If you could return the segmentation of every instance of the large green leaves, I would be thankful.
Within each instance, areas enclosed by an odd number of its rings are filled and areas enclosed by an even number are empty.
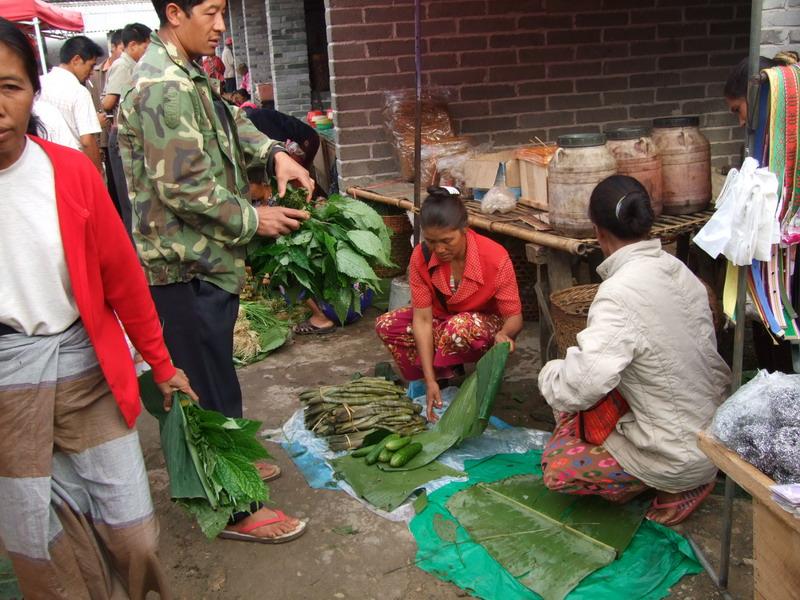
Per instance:
[[[376,279],[376,275],[365,259],[349,245],[340,242],[337,246],[336,259],[336,265],[339,272],[358,280],[372,280]]]

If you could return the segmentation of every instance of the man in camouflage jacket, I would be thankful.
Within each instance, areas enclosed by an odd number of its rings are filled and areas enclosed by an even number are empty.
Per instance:
[[[281,207],[253,207],[248,198],[247,168],[261,167],[276,177],[280,196],[285,192],[287,181],[296,180],[311,194],[314,184],[307,171],[295,162],[277,142],[261,134],[238,108],[229,106],[216,94],[197,60],[213,53],[224,30],[225,0],[152,0],[160,19],[160,28],[134,71],[133,89],[122,99],[118,120],[120,149],[133,211],[133,237],[160,316],[164,324],[164,336],[175,364],[185,370],[203,406],[234,418],[242,415],[241,391],[234,367],[232,354],[233,330],[238,310],[238,296],[245,278],[245,246],[256,236],[276,237],[297,229],[308,213]],[[231,530],[246,528],[250,538],[286,541],[280,536],[303,533],[304,523],[290,517],[276,519],[276,512],[263,508],[252,515],[242,514]],[[263,476],[276,476],[279,471],[274,465],[259,465]],[[270,524],[253,529],[253,525],[266,521]]]

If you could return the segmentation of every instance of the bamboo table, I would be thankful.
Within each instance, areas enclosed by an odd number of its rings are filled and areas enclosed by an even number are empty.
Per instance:
[[[771,497],[769,486],[775,484],[772,480],[708,434],[699,433],[698,446],[717,466],[752,496],[753,512],[754,598],[758,600],[795,600],[800,597],[800,520],[781,508]]]
[[[470,226],[526,241],[526,258],[536,266],[537,281],[535,287],[539,313],[541,364],[555,357],[551,342],[553,333],[553,328],[549,310],[549,297],[551,293],[573,286],[580,275],[576,276],[579,264],[586,261],[589,265],[589,278],[602,258],[597,240],[592,238],[576,239],[560,235],[550,229],[545,211],[519,205],[511,212],[500,215],[489,215],[482,213],[478,202],[466,201]],[[662,215],[655,223],[651,232],[652,237],[661,238],[663,243],[677,242],[677,254],[685,263],[688,256],[690,236],[701,228],[714,212],[707,210],[689,215],[673,216]],[[413,211],[413,185],[407,182],[393,181],[389,182],[379,182],[369,187],[354,186],[347,189],[348,194],[359,199],[381,203]]]

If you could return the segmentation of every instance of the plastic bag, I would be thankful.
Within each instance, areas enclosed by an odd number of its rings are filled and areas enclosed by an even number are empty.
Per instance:
[[[745,460],[780,483],[800,482],[800,376],[760,371],[754,379],[742,387],[719,408],[710,428],[711,433]]]
[[[505,185],[499,185],[491,188],[484,196],[481,201],[481,211],[486,214],[491,214],[495,212],[505,213],[511,211],[516,207],[517,201],[515,194]]]
[[[472,155],[471,143],[468,137],[452,137],[438,142],[424,143],[421,150],[421,186],[423,189],[433,185],[442,184],[436,181],[438,168],[438,162],[440,158],[455,156],[460,157],[466,157]],[[459,189],[461,186],[456,185]],[[412,148],[413,153],[413,143]]]

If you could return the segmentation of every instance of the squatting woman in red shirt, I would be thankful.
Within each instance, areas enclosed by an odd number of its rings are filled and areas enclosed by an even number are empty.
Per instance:
[[[496,342],[512,342],[523,326],[522,308],[513,266],[506,250],[499,244],[468,229],[466,208],[453,188],[430,188],[419,215],[424,242],[416,247],[411,258],[409,271],[412,305],[382,315],[376,322],[376,331],[393,356],[404,378],[408,380],[425,379],[429,420],[435,419],[432,408],[441,406],[439,381],[453,378],[455,366],[477,361]]]

